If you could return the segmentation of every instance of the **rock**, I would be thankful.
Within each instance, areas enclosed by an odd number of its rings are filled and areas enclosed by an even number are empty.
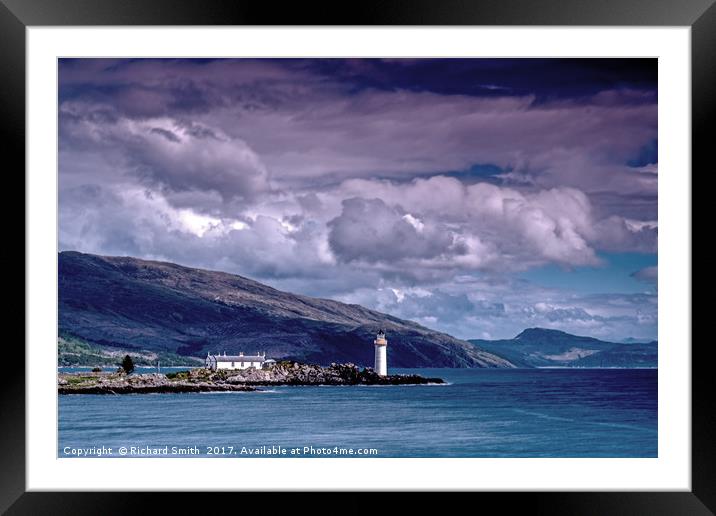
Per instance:
[[[156,373],[132,375],[116,374],[97,376],[90,376],[75,374],[60,374],[58,378],[58,394],[108,394],[153,393],[207,392],[224,391],[254,391],[256,386],[279,385],[409,385],[435,383],[445,383],[441,378],[427,378],[417,375],[396,375],[380,376],[370,368],[365,368],[361,371],[355,364],[332,364],[328,367],[292,362],[283,362],[267,370],[251,368],[237,371],[212,371],[201,368],[190,370],[187,375],[174,376],[170,379],[164,374]]]

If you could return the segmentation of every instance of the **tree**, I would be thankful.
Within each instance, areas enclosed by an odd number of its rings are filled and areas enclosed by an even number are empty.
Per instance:
[[[121,367],[127,375],[133,372],[134,368],[134,364],[131,357],[129,355],[125,355],[124,359],[122,360]]]

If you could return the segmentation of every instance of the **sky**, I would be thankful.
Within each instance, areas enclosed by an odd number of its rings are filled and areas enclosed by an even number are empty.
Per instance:
[[[657,59],[61,59],[59,63],[59,248],[104,255],[125,255],[241,274],[286,291],[360,304],[463,338],[509,339],[528,327],[544,327],[610,340],[657,338]]]

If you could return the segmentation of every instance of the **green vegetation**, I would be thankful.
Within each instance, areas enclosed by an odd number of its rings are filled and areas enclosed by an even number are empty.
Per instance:
[[[60,336],[58,339],[58,366],[88,366],[105,365],[112,362],[109,356],[103,355],[100,348],[75,338],[67,336]]]
[[[189,376],[189,371],[178,371],[176,372],[171,372],[166,374],[166,377],[171,380],[180,380],[187,379]]]
[[[61,333],[58,339],[58,366],[114,367],[124,355],[130,355],[135,366],[156,366],[158,360],[163,367],[186,366],[199,366],[203,361],[198,358],[179,355],[167,352],[153,352],[145,350],[129,351],[125,348],[118,348],[89,342],[66,333]]]
[[[74,377],[69,377],[67,378],[67,382],[72,385],[74,385],[83,383],[91,381],[95,381],[95,378],[91,377],[83,376],[78,376]]]

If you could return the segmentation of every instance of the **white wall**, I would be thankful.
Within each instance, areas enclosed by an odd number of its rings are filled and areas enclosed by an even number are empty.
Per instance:
[[[232,362],[217,360],[217,369],[237,370],[238,369],[247,369],[250,367],[260,368],[261,366],[260,362],[255,362],[239,361],[233,362],[234,365],[232,366]]]
[[[387,345],[375,345],[375,365],[374,369],[376,373],[383,376],[387,375]]]

